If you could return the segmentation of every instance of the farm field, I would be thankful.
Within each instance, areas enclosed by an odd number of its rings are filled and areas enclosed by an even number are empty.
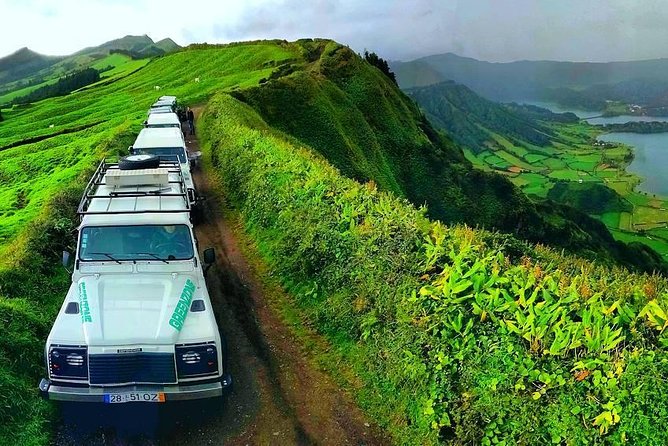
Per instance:
[[[513,144],[504,139],[501,149],[489,149],[477,154],[467,149],[465,151],[467,157],[477,167],[502,173],[527,194],[542,198],[549,197],[551,190],[558,181],[567,181],[579,184],[592,183],[603,185],[615,191],[630,206],[628,211],[589,212],[609,227],[616,239],[627,242],[640,242],[652,247],[668,260],[668,238],[665,233],[668,226],[668,197],[654,197],[634,189],[641,179],[636,175],[625,170],[633,156],[632,148],[621,144],[611,143],[596,143],[596,138],[602,130],[585,123],[572,124],[551,124],[558,135],[557,142],[548,147],[533,147],[528,144]]]

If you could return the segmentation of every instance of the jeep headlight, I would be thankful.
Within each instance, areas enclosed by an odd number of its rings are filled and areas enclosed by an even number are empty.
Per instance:
[[[218,374],[218,361],[216,345],[212,342],[208,343],[188,344],[177,346],[175,350],[178,376],[180,379],[189,378],[200,377]]]
[[[48,358],[48,365],[51,378],[55,378],[81,380],[86,380],[88,377],[88,366],[87,347],[71,346],[53,345],[49,347]]]

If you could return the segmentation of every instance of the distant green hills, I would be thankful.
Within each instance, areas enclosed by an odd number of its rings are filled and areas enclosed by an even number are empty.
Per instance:
[[[64,59],[63,57],[55,56],[44,56],[24,47],[11,54],[0,59],[0,86],[22,78],[27,77]]]
[[[475,152],[479,152],[500,145],[492,135],[495,131],[508,139],[543,146],[549,145],[556,135],[553,129],[541,121],[578,122],[578,117],[572,114],[557,114],[535,107],[510,106],[497,103],[483,98],[464,85],[449,81],[427,86],[410,88],[405,92],[420,105],[429,120],[437,127],[446,131],[453,140]]]
[[[600,110],[611,100],[656,107],[664,104],[668,94],[668,59],[658,59],[638,61],[599,63],[581,62],[535,61],[521,61],[505,63],[492,63],[447,53],[422,58],[408,62],[391,62],[391,68],[396,74],[400,87],[407,88],[430,85],[449,80],[464,84],[486,98],[504,102],[522,99],[548,100],[567,105]]]
[[[28,94],[35,88],[43,87],[58,80],[68,74],[89,68],[103,69],[115,67],[114,61],[99,67],[99,62],[114,53],[119,53],[134,59],[147,58],[166,54],[182,48],[169,38],[156,42],[146,35],[140,36],[133,36],[129,35],[124,37],[107,42],[97,46],[85,48],[69,56],[47,56],[39,54],[27,48],[22,48],[14,53],[0,59],[0,104],[15,96],[20,96]],[[15,95],[7,95],[13,92],[20,92]]]

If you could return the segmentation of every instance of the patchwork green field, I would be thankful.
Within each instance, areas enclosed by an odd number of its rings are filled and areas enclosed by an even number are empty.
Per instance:
[[[480,168],[502,173],[527,194],[543,198],[555,198],[549,193],[557,182],[594,183],[606,186],[621,196],[631,206],[627,211],[612,211],[587,212],[605,223],[617,239],[626,242],[640,242],[652,247],[668,260],[668,239],[664,230],[668,227],[668,198],[650,196],[644,192],[634,191],[641,178],[625,170],[632,159],[633,153],[631,147],[613,143],[596,143],[596,137],[602,133],[599,128],[583,123],[573,124],[551,124],[557,135],[557,142],[547,147],[535,147],[525,143],[513,144],[495,134],[494,138],[499,142],[503,141],[502,148],[496,147],[477,154],[470,150],[465,150],[467,158]],[[575,205],[574,201],[567,196],[562,202]]]

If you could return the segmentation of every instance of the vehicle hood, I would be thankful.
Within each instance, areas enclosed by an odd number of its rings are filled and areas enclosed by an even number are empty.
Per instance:
[[[82,277],[77,284],[84,341],[89,345],[168,344],[178,343],[181,337],[188,332],[186,323],[189,315],[190,302],[201,293],[198,282],[193,276],[168,274],[146,277],[136,274],[129,275],[89,276]]]

